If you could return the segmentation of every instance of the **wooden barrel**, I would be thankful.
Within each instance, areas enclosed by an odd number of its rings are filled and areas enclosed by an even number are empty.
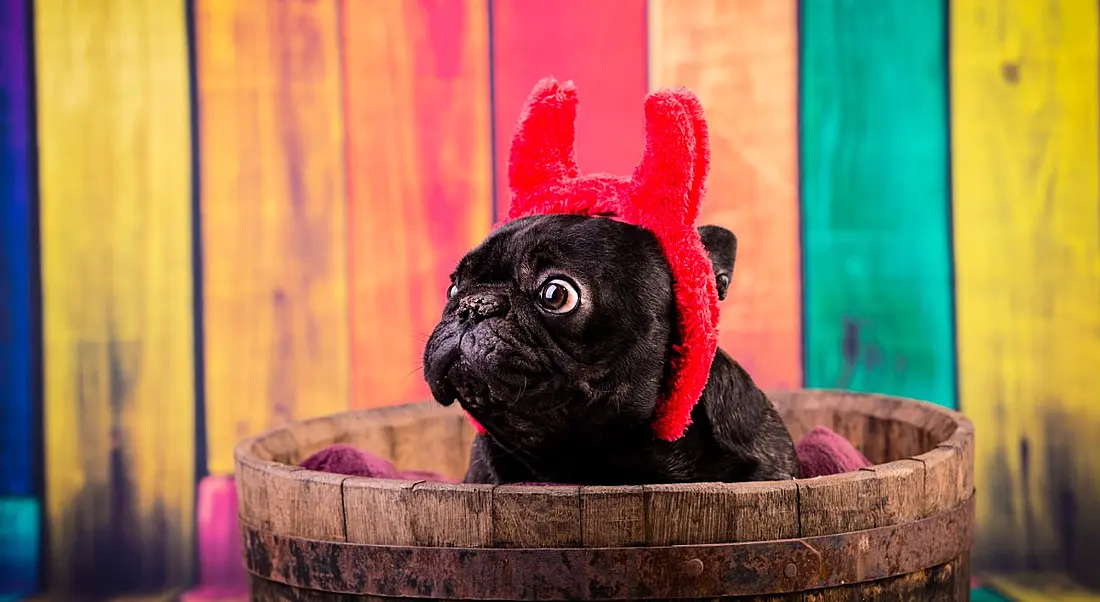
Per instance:
[[[734,599],[775,600],[968,600],[973,508],[973,426],[960,414],[928,403],[885,396],[829,391],[769,392],[796,440],[818,424],[830,427],[857,445],[876,466],[845,474],[780,482],[627,486],[492,486],[359,478],[308,471],[296,466],[303,458],[333,443],[348,443],[389,458],[402,469],[427,469],[458,477],[463,474],[473,430],[457,410],[426,403],[348,413],[294,423],[241,443],[235,452],[245,563],[251,575],[253,601],[342,601],[408,597],[425,599],[508,600]]]

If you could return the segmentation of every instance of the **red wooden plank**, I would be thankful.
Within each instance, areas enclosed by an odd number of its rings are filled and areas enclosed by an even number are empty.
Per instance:
[[[532,87],[540,78],[550,75],[577,83],[579,98],[576,144],[579,168],[584,172],[629,173],[640,156],[643,138],[642,106],[647,89],[646,70],[646,0],[558,0],[551,2],[532,0],[498,0],[492,4],[492,43],[494,127],[496,181],[495,196],[497,218],[505,217],[509,200],[506,164],[512,133],[525,99]]]
[[[341,25],[345,94],[352,357],[352,408],[372,407],[428,397],[419,370],[423,344],[440,315],[451,270],[461,255],[484,237],[491,223],[490,123],[487,0],[343,0]]]

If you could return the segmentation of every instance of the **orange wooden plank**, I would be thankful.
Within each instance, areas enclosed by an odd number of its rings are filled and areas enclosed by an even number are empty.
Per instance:
[[[723,225],[739,235],[738,254],[730,297],[722,303],[720,346],[741,362],[760,386],[777,388],[801,386],[801,302],[797,147],[797,0],[653,0],[649,2],[650,88],[684,85],[696,92],[705,107],[711,139],[712,158],[707,197],[699,222]]]
[[[460,257],[486,235],[491,224],[490,121],[487,0],[379,0],[372,2],[343,0],[342,27],[345,85],[352,359],[352,407],[387,405],[428,396],[420,371],[423,345],[439,317],[444,303],[449,274]]]
[[[348,405],[348,371],[346,239],[338,9],[336,2],[254,2],[246,0],[196,0],[195,9],[199,107],[207,440],[209,468],[215,475],[232,473],[232,448],[243,437],[290,420],[345,410]]]
[[[630,174],[640,157],[643,143],[643,103],[646,90],[646,0],[500,0],[492,3],[493,118],[495,123],[496,215],[502,219],[506,216],[510,200],[507,178],[507,160],[513,132],[528,94],[539,79],[551,75],[561,80],[573,80],[577,86],[579,99],[575,146],[580,170],[587,173],[605,172],[620,175]]]

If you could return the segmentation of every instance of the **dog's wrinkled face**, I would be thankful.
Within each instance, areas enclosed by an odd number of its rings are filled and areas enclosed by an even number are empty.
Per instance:
[[[423,372],[435,399],[446,406],[457,400],[501,444],[527,449],[599,431],[608,425],[647,424],[652,418],[666,371],[674,332],[675,314],[668,266],[653,235],[641,228],[604,218],[563,215],[526,217],[503,225],[461,260],[454,273],[441,320],[426,343]],[[734,236],[722,228],[705,227],[702,231],[708,249],[717,243],[730,260],[724,282],[733,268]],[[723,269],[715,265],[723,297]]]

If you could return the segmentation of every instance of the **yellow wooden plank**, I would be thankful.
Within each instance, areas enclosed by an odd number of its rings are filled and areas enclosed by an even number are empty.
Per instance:
[[[256,2],[248,0],[198,0],[195,4],[200,129],[206,410],[209,470],[215,474],[232,474],[232,448],[244,437],[286,421],[341,411],[348,408],[348,329],[343,141],[337,2]]]
[[[194,482],[194,390],[192,286],[192,210],[190,117],[185,14],[180,5],[150,0],[86,1],[36,3],[35,14],[45,370],[46,478],[50,584],[57,590],[85,592],[106,585],[111,591],[156,590],[188,582],[192,566]]]
[[[983,582],[990,588],[1016,602],[1100,602],[1100,592],[1088,590],[1070,579],[1063,573],[1025,573],[1016,575],[983,575]]]
[[[978,526],[976,564],[1004,571],[1070,569],[1075,576],[1097,575],[1095,560],[1100,555],[1100,453],[1091,452],[1100,438],[1100,132],[1098,4],[1094,0],[958,0],[951,3],[951,48],[954,200],[960,405],[977,426],[976,473]]]

